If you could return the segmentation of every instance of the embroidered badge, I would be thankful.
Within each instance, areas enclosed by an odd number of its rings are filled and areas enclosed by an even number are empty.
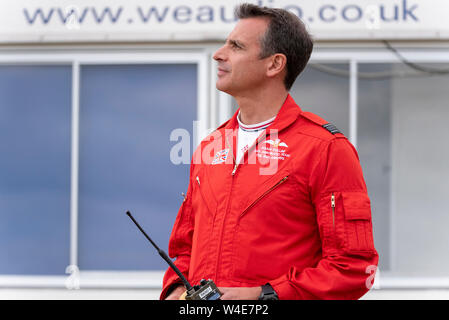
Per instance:
[[[226,149],[219,151],[216,153],[212,162],[212,165],[219,164],[225,162],[227,158],[229,153],[229,149]]]
[[[291,156],[287,152],[288,145],[284,142],[283,141],[282,143],[280,139],[277,139],[273,140],[266,140],[256,152],[256,153],[259,158],[263,158],[273,160],[285,160],[285,159],[290,157]]]
[[[264,142],[269,144],[274,148],[282,147],[286,147],[288,148],[287,144],[283,142],[282,143],[280,139],[275,139],[274,141],[272,140],[268,140]]]

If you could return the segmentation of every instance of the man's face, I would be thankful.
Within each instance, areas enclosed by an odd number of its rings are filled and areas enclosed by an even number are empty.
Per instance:
[[[228,93],[234,96],[241,95],[257,89],[266,78],[266,71],[267,63],[266,59],[260,59],[261,45],[261,40],[267,29],[269,23],[268,19],[262,18],[250,18],[240,20],[228,37],[224,45],[216,51],[213,57],[218,63],[218,70],[217,74],[218,78],[216,84],[217,89]]]

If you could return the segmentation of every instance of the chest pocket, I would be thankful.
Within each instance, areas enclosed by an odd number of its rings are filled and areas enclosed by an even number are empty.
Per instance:
[[[291,189],[285,186],[292,184],[289,178],[289,170],[285,170],[270,178],[266,181],[261,183],[253,190],[248,194],[247,200],[243,206],[239,218],[241,218],[244,216],[256,206],[257,206],[264,202],[267,198],[271,198],[270,205],[271,207],[275,206],[277,202],[282,202],[285,197],[282,196],[282,190],[289,190]],[[277,194],[273,197],[270,197],[274,194]],[[276,192],[281,191],[281,194]]]

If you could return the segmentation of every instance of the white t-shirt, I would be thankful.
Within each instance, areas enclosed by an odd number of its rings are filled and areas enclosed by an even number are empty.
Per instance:
[[[265,129],[272,124],[276,117],[276,116],[270,119],[260,123],[249,125],[243,124],[240,120],[240,112],[237,117],[239,128],[237,138],[237,154],[236,159],[237,163],[242,162],[242,158],[248,148],[251,147],[262,132]]]

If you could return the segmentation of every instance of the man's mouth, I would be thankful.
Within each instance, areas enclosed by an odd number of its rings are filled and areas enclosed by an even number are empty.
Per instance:
[[[220,76],[221,76],[229,72],[229,70],[221,67],[218,67],[217,71],[217,75]]]

